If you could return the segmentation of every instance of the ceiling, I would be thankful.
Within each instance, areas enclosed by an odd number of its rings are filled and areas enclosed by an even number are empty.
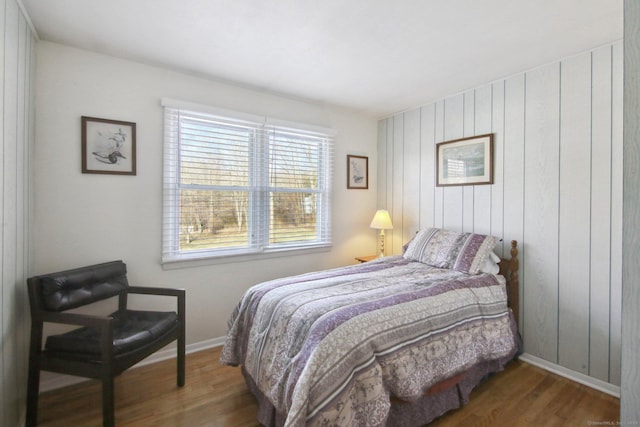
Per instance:
[[[216,80],[296,98],[346,107],[377,117],[416,107],[471,88],[621,39],[623,35],[623,0],[133,0],[21,0],[40,39],[176,70]]]

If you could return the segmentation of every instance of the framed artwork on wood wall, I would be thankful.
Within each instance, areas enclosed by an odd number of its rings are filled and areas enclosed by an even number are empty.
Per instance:
[[[136,175],[136,123],[82,116],[81,130],[82,150],[82,173],[105,174]]]
[[[487,134],[443,142],[436,144],[436,186],[451,186],[470,185],[493,184],[493,134]]]
[[[347,155],[347,189],[368,189],[368,157],[353,155]]]

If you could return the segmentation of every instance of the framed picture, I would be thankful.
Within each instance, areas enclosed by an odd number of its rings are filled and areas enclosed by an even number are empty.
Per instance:
[[[368,157],[353,155],[347,155],[347,189],[368,189]]]
[[[482,135],[443,142],[436,145],[436,186],[448,186],[493,184],[493,134]]]
[[[136,175],[136,123],[88,117],[82,116],[81,136],[82,146],[82,173],[107,174]]]

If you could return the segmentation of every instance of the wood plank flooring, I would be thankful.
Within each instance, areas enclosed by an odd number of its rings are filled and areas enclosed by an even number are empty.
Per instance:
[[[182,388],[176,387],[175,360],[164,361],[127,371],[116,379],[116,423],[117,427],[168,426],[196,427],[201,426],[222,427],[259,426],[256,420],[257,404],[247,389],[239,369],[220,365],[218,361],[220,347],[187,355],[187,384]],[[478,426],[564,426],[615,425],[619,417],[619,399],[599,392],[520,361],[509,363],[506,369],[479,386],[472,394],[469,404],[434,421],[429,427]],[[39,427],[102,426],[101,389],[98,381],[88,381],[83,383],[45,393],[40,398]]]

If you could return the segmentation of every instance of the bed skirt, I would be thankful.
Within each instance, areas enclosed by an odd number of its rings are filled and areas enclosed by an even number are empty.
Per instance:
[[[392,398],[391,408],[385,425],[397,427],[412,427],[423,426],[449,411],[459,408],[468,403],[470,395],[473,389],[492,374],[503,370],[504,366],[513,359],[513,355],[503,359],[483,362],[468,370],[461,376],[461,380],[456,383],[452,381],[449,387],[443,387],[436,393],[426,392],[424,396],[413,402],[409,402]],[[256,397],[259,407],[257,419],[260,424],[267,427],[280,427],[285,425],[286,415],[279,413],[264,394],[259,390],[252,379],[242,367],[242,372],[249,390]]]

